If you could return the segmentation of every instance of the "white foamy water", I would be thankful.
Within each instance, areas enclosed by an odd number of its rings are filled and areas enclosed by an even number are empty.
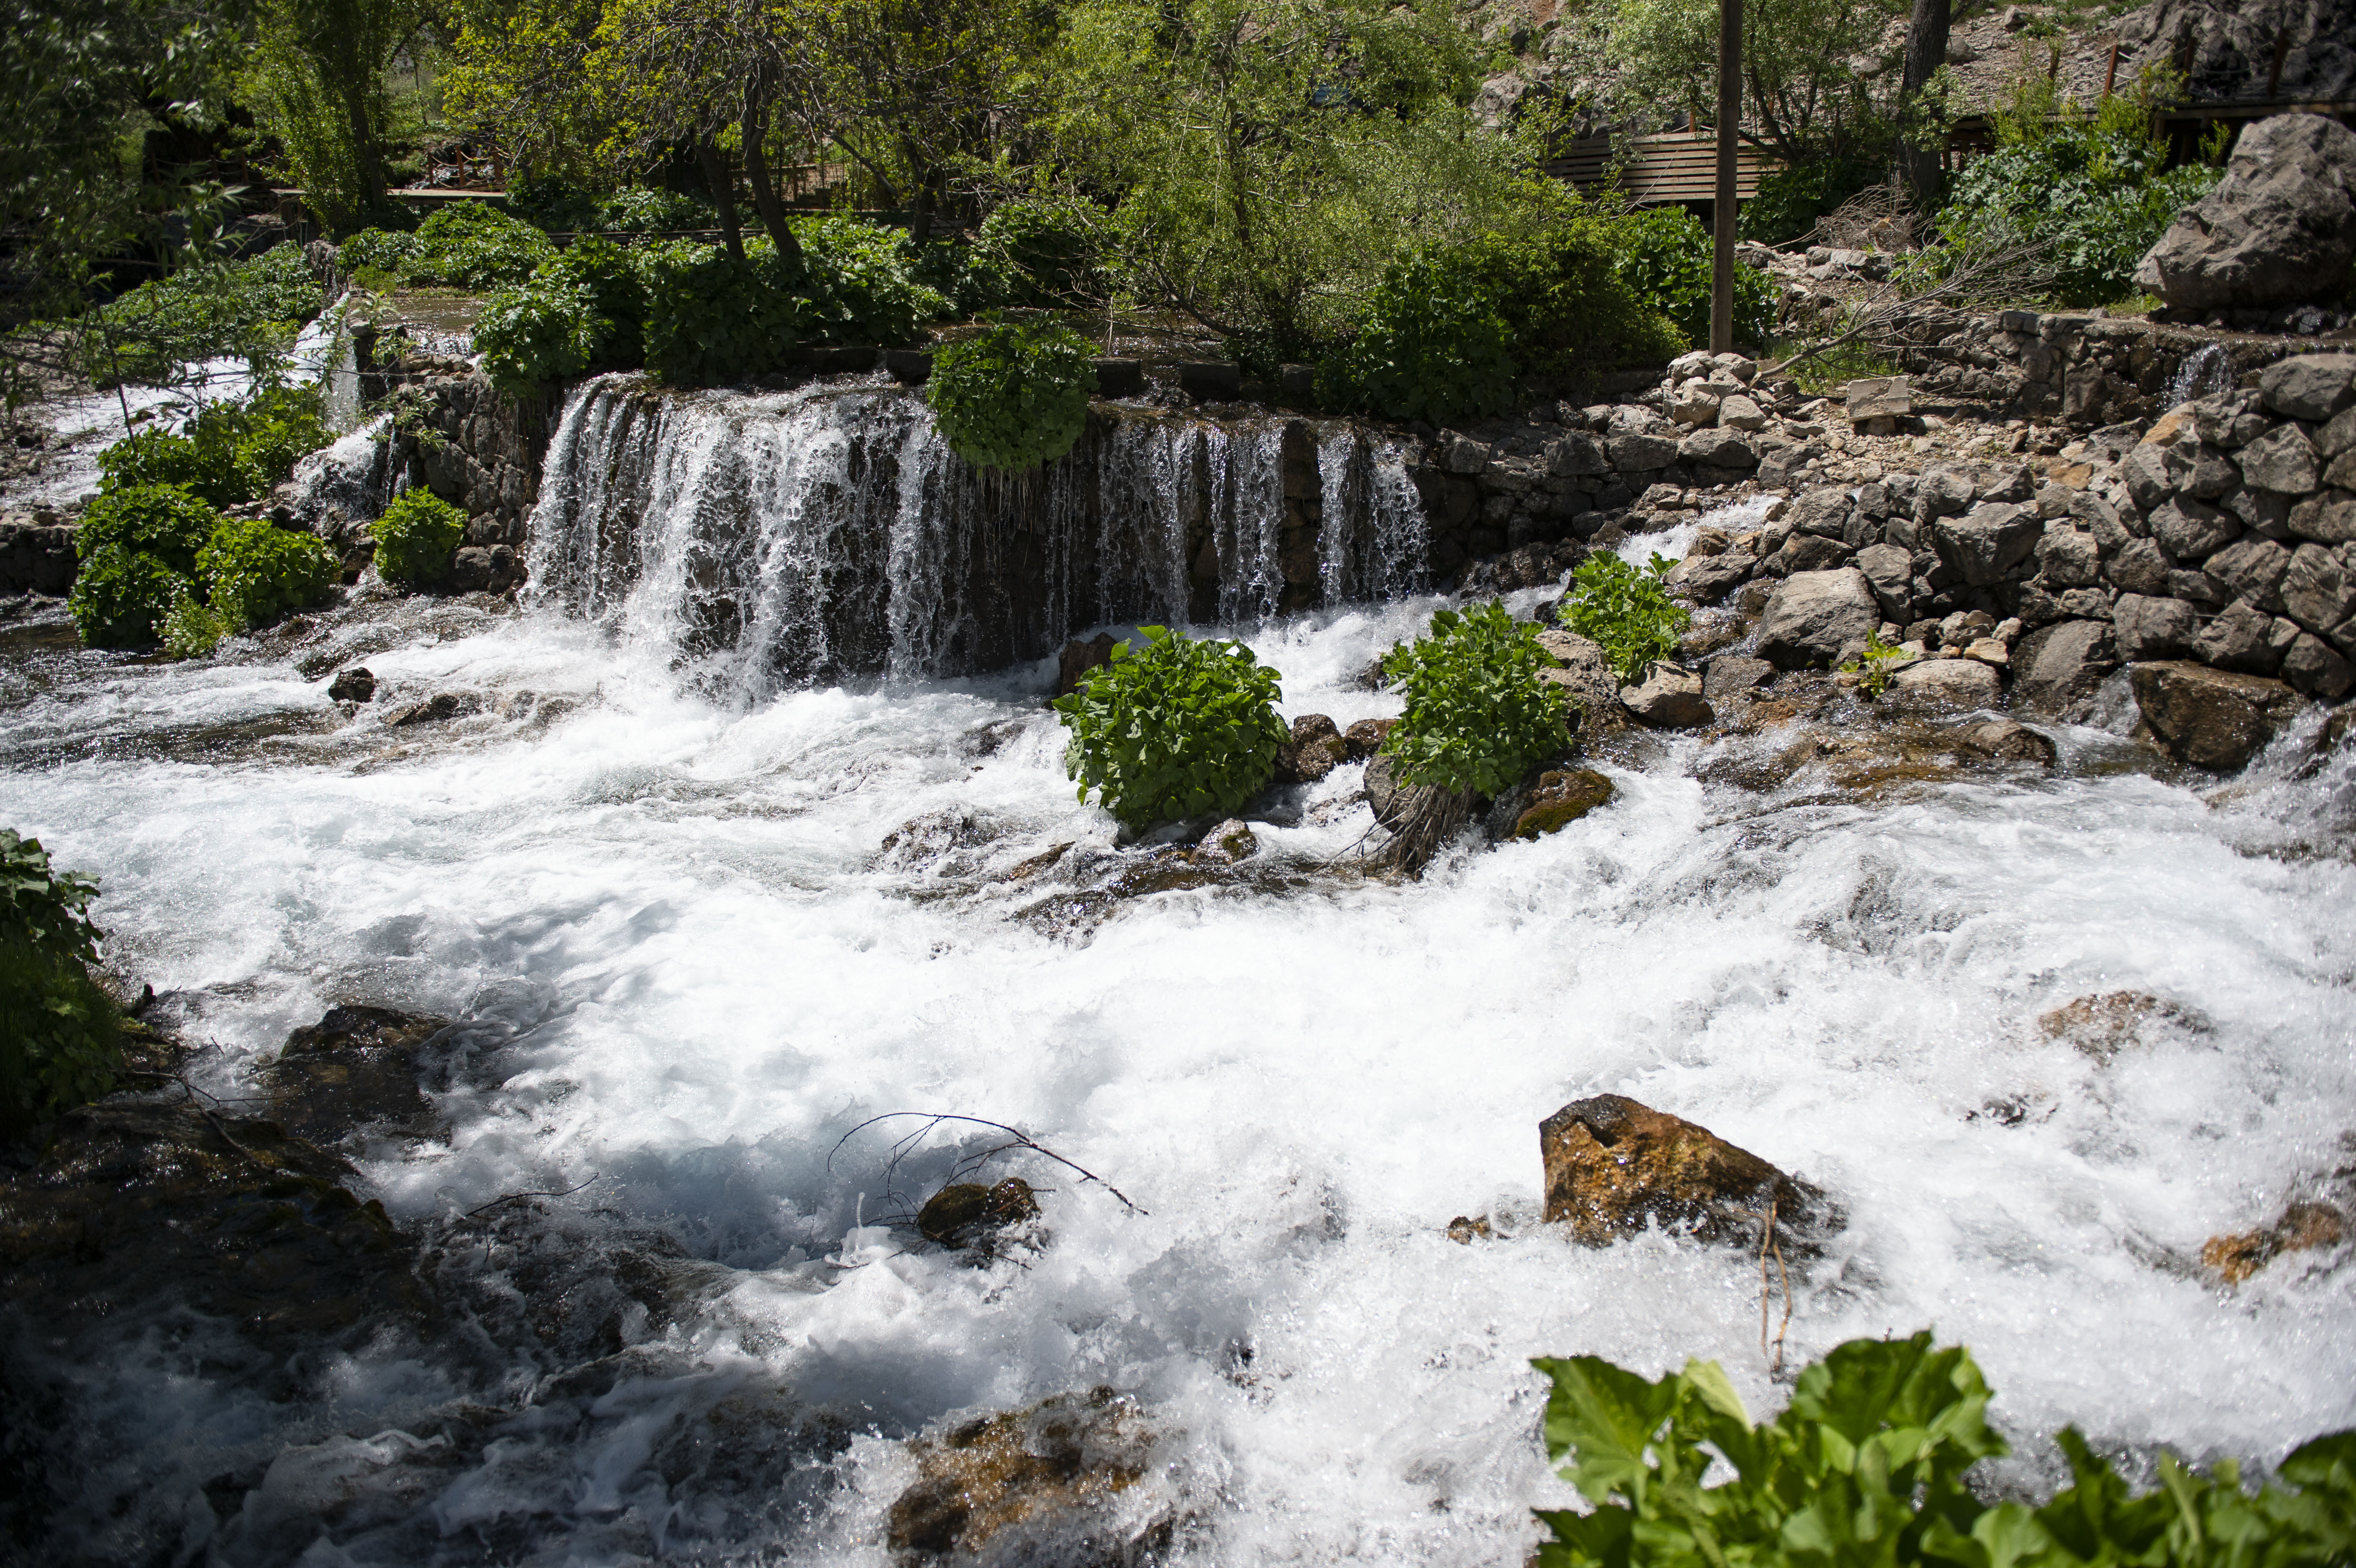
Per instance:
[[[2083,770],[2049,782],[1982,778],[1852,803],[1703,784],[1691,739],[1613,764],[1614,803],[1545,841],[1455,856],[1410,884],[1321,871],[1369,826],[1348,766],[1258,832],[1289,880],[1134,899],[1093,922],[1055,916],[1113,825],[1072,799],[1041,666],[991,678],[796,691],[747,704],[686,695],[663,647],[620,643],[550,608],[508,621],[446,619],[368,655],[385,704],[452,688],[531,700],[423,731],[338,724],[321,686],[271,663],[145,667],[69,655],[6,694],[15,760],[0,777],[0,817],[101,879],[114,962],[160,990],[198,991],[208,1085],[232,1093],[294,1027],[347,1000],[500,1019],[514,1033],[488,1081],[447,1095],[448,1139],[370,1148],[363,1175],[398,1220],[428,1227],[509,1192],[594,1186],[545,1206],[581,1227],[657,1226],[720,1270],[669,1327],[624,1326],[639,1360],[594,1400],[392,1335],[324,1373],[335,1396],[276,1407],[230,1387],[193,1347],[156,1343],[89,1376],[121,1464],[190,1550],[227,1562],[444,1560],[885,1562],[884,1512],[914,1471],[896,1440],[951,1415],[1107,1384],[1142,1401],[1186,1522],[1177,1549],[1205,1563],[1497,1563],[1537,1539],[1526,1510],[1567,1500],[1541,1453],[1533,1354],[1601,1353],[1655,1373],[1694,1356],[1723,1360],[1755,1409],[1783,1403],[1762,1361],[1753,1261],[1660,1235],[1590,1252],[1541,1229],[1537,1123],[1569,1099],[1611,1091],[1690,1118],[1826,1189],[1849,1221],[1796,1289],[1794,1365],[1850,1337],[1931,1328],[1971,1346],[1999,1392],[1995,1416],[2028,1447],[2071,1421],[2105,1443],[2260,1459],[2356,1420],[2356,1307],[2340,1253],[2291,1257],[2234,1291],[2185,1265],[2210,1234],[2257,1225],[2347,1157],[2355,1085],[2345,761],[2302,783],[2280,766],[2227,799],[2107,763],[2120,744],[2093,731],[2063,735]],[[1047,1188],[1045,1248],[980,1268],[890,1226],[947,1173],[951,1131],[888,1173],[894,1125],[834,1146],[863,1118],[900,1110],[958,1112],[1015,1125],[1120,1189],[1143,1213],[1035,1158],[991,1165]],[[1352,720],[1397,710],[1354,677],[1434,607],[1431,600],[1322,614],[1246,635],[1285,676],[1286,711]],[[756,1452],[747,1393],[839,1422],[837,1443],[749,1504],[718,1469],[673,1462],[682,1432],[726,1455]],[[2121,988],[2173,997],[2214,1022],[2098,1063],[2033,1022],[2072,997]],[[506,1407],[493,1442],[373,1512],[348,1504],[358,1482],[435,1453],[437,1413],[462,1398]],[[887,834],[936,812],[969,821],[946,849],[883,851]],[[1509,1239],[1466,1247],[1442,1236],[1456,1214],[1522,1220]],[[201,1484],[227,1471],[267,1479],[218,1522]],[[1066,862],[1012,884],[990,880],[1067,840]]]

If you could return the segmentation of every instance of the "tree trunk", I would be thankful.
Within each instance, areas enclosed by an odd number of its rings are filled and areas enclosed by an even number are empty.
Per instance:
[[[798,261],[801,254],[799,244],[787,223],[767,165],[766,144],[769,118],[766,105],[749,96],[741,133],[744,145],[746,172],[757,213],[775,243],[781,261]]]
[[[733,259],[741,263],[744,261],[740,228],[733,193],[733,182],[726,162],[714,144],[708,139],[699,138],[696,144],[697,157],[719,216],[726,246]]]
[[[1951,25],[1951,0],[1913,0],[1901,80],[1900,105],[1901,115],[1911,115],[1932,76],[1944,62]],[[1918,207],[1926,210],[1939,200],[1942,187],[1940,130],[1917,125],[1901,148],[1904,175]]]

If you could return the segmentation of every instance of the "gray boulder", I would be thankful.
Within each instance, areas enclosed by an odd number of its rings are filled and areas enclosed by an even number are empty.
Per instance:
[[[2219,186],[2178,217],[2141,262],[2136,279],[2177,308],[2205,309],[2300,304],[2321,296],[2329,280],[2345,278],[2356,251],[2356,133],[2322,115],[2298,113],[2272,117],[2243,130]]]
[[[2192,605],[2181,600],[2124,592],[2112,607],[2115,649],[2122,659],[2135,662],[2188,657],[2200,629]]]
[[[2107,574],[2112,584],[2125,592],[2158,596],[2169,593],[2171,565],[2158,545],[2148,539],[2131,539],[2120,547],[2108,564]]]
[[[1612,435],[1605,445],[1612,467],[1623,474],[1655,473],[1667,467],[1677,457],[1677,443],[1673,441],[1645,434],[1627,433]]]
[[[2290,496],[2304,496],[2316,490],[2321,474],[2313,443],[2295,425],[2286,424],[2241,450],[2239,463],[2244,479],[2249,486]]]
[[[1990,586],[2001,581],[2029,559],[2042,532],[2042,524],[2033,507],[1986,502],[1957,517],[1940,519],[1933,528],[1933,542],[1942,560],[1969,586]]]
[[[2243,532],[2241,523],[2233,517],[2199,500],[2179,496],[2163,503],[2148,514],[2151,536],[2169,555],[2179,560],[2199,560],[2211,554]]]
[[[2035,711],[2068,716],[2089,700],[2117,663],[2111,624],[2100,621],[2075,619],[2060,621],[2027,635],[2011,652],[2015,705]]]
[[[1751,443],[1738,431],[1730,429],[1703,429],[1685,437],[1676,446],[1677,457],[1682,462],[1730,469],[1749,470],[1758,466],[1758,456]]]
[[[2001,680],[1995,667],[1972,658],[1941,658],[1917,661],[1895,672],[1883,699],[1896,708],[1908,710],[1966,710],[1995,706],[2001,699]]]
[[[2356,685],[2356,667],[2322,639],[2303,632],[2294,639],[2282,665],[2281,677],[2297,691],[2326,701],[2337,701]]]
[[[2232,596],[2247,601],[2275,615],[2286,608],[2281,591],[2294,553],[2279,543],[2254,534],[2244,536],[2214,554],[2204,562],[2203,571],[2224,584]]]
[[[1854,563],[1865,575],[1885,617],[1903,623],[1911,605],[1912,566],[1909,551],[1887,543],[1869,546],[1859,551]]]
[[[1668,576],[1668,584],[1700,604],[1717,604],[1734,588],[1748,580],[1757,562],[1750,555],[1730,550],[1713,556],[1688,555]]]
[[[1851,644],[1862,644],[1880,623],[1879,607],[1866,574],[1854,568],[1794,573],[1777,587],[1767,602],[1761,620],[1757,646],[1758,655],[1783,670],[1829,665]]]
[[[1797,533],[1814,535],[1837,540],[1844,538],[1852,506],[1847,489],[1838,486],[1823,486],[1811,490],[1792,504],[1783,520]]]
[[[2296,691],[2280,681],[2178,661],[2160,661],[2135,666],[2132,676],[2133,690],[2144,720],[2157,739],[2177,758],[2197,766],[2221,771],[2239,770],[2305,705]]]
[[[2068,521],[2058,520],[2047,526],[2035,549],[2040,573],[2053,588],[2094,587],[2100,580],[2100,554],[2098,542],[2092,533],[2082,531]]]
[[[1764,686],[1773,679],[1776,670],[1768,660],[1735,656],[1723,656],[1711,660],[1707,667],[1704,680],[1704,697],[1713,704],[1720,703]]]
[[[2261,376],[2259,391],[2268,408],[2287,418],[2320,422],[2329,420],[2356,402],[2356,389],[2351,389],[2351,380],[2356,380],[2356,355],[2341,354],[2296,355],[2267,368]],[[2327,449],[2335,454],[2351,443],[2343,436]]]
[[[1922,475],[1916,488],[1913,515],[1918,522],[1927,522],[1941,517],[1960,514],[1969,507],[1974,498],[1975,486],[1969,475],[1952,468],[1935,465]]]
[[[2197,657],[2222,669],[2267,677],[2276,673],[2300,629],[2293,621],[2273,615],[2245,600],[2236,600],[2210,622],[2193,646]]]
[[[1548,472],[1558,478],[1600,475],[1608,471],[1604,450],[1591,435],[1571,431],[1556,441],[1547,449]]]
[[[1709,723],[1715,714],[1705,694],[1702,676],[1666,662],[1656,662],[1646,671],[1643,682],[1622,688],[1619,695],[1623,707],[1640,722],[1651,728],[1685,729]]]
[[[2301,544],[2293,554],[2281,585],[2282,606],[2296,622],[2309,631],[2325,636],[2348,637],[2347,625],[2356,615],[2356,571],[2348,547],[2334,549],[2309,542]]]
[[[2131,451],[2120,463],[2118,472],[2136,507],[2147,514],[2161,505],[2191,478],[2194,461],[2177,444],[2147,441]]]

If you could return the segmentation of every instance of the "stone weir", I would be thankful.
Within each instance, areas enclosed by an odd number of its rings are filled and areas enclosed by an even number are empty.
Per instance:
[[[781,687],[869,677],[930,678],[991,670],[1051,654],[1074,632],[1096,624],[1236,622],[1429,588],[1432,541],[1405,443],[1362,423],[1261,413],[1216,419],[1146,405],[1098,403],[1075,450],[1044,468],[1013,475],[977,471],[948,449],[918,396],[891,385],[830,381],[780,392],[663,391],[633,376],[613,376],[573,389],[550,438],[530,511],[514,521],[488,510],[474,525],[484,536],[523,547],[532,597],[671,652],[701,688],[750,698]],[[443,456],[444,475],[498,505],[507,495]],[[467,465],[501,475],[470,452]]]

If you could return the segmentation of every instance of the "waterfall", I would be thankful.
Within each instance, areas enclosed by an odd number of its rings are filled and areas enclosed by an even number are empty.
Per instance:
[[[1358,427],[1270,417],[1231,423],[1130,410],[1092,416],[1085,438],[1061,461],[1019,475],[977,471],[947,447],[918,400],[897,389],[823,387],[771,394],[660,391],[636,377],[604,377],[573,391],[552,435],[528,548],[535,600],[663,650],[699,688],[749,700],[799,685],[875,676],[911,681],[979,672],[1044,656],[1072,633],[1093,624],[1254,623],[1312,604],[1422,592],[1429,578],[1425,523],[1399,448]]]
[[[2222,345],[2211,343],[2191,353],[2181,362],[2170,384],[2164,406],[2170,408],[2228,389],[2232,380],[2230,361]]]

